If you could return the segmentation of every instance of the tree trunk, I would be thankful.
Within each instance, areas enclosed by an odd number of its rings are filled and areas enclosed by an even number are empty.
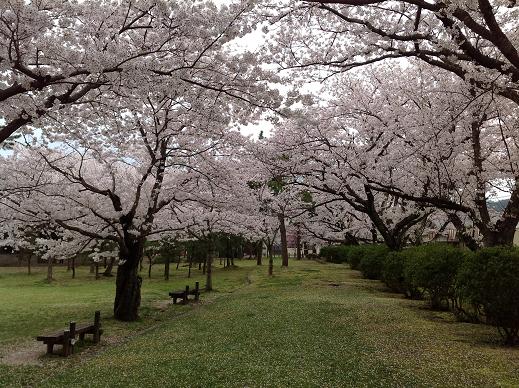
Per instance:
[[[52,258],[48,258],[47,273],[47,282],[49,282],[49,283],[53,281],[53,260]]]
[[[191,273],[193,261],[193,255],[190,255],[189,258],[188,276],[188,278],[191,278]]]
[[[151,275],[153,262],[153,258],[152,256],[148,256],[149,265],[148,268],[148,278],[151,279]]]
[[[99,262],[96,261],[95,264],[95,279],[98,280],[100,278],[99,273]]]
[[[72,259],[71,267],[72,271],[72,279],[75,279],[75,272],[76,268],[75,263],[75,255]]]
[[[211,291],[213,290],[212,281],[212,266],[213,256],[212,252],[210,252],[207,259],[206,272],[206,282],[205,291]]]
[[[257,265],[262,265],[263,246],[263,242],[261,241],[260,240],[257,244],[256,251],[256,255]]]
[[[285,218],[284,214],[280,213],[278,214],[278,218],[280,225],[280,229],[281,246],[282,266],[284,267],[288,267],[289,258],[288,254],[287,235],[285,222]]]
[[[273,274],[273,244],[269,244],[267,251],[269,259],[268,274],[270,276],[274,275]]]
[[[170,259],[169,254],[168,254],[166,259],[164,273],[164,277],[166,281],[169,280],[170,276]]]
[[[90,274],[94,274],[95,270],[95,265],[93,259],[90,264]]]
[[[299,230],[297,230],[296,239],[296,258],[297,260],[301,260],[302,259],[301,250],[301,235]]]
[[[179,255],[176,267],[176,270],[178,270],[180,265],[181,259],[181,255]]]
[[[113,268],[115,260],[114,256],[113,258],[112,256],[105,267],[106,268],[104,272],[103,271],[103,276],[108,277],[112,277],[113,275]]]
[[[203,263],[203,265],[202,274],[204,275],[206,274],[207,262],[207,256]]]
[[[126,241],[124,249],[120,249],[120,262],[123,263],[118,266],[116,280],[116,294],[114,304],[114,318],[121,321],[134,321],[138,319],[138,314],[141,298],[141,289],[142,279],[138,274],[139,265],[143,256],[144,240],[134,240]]]
[[[32,254],[29,254],[27,260],[28,264],[27,268],[28,270],[28,275],[31,275],[31,266]]]

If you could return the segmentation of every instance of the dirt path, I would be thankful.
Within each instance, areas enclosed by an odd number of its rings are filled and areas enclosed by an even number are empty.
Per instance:
[[[34,343],[26,343],[20,347],[13,349],[11,348],[6,350],[0,357],[0,363],[11,366],[43,366],[41,358],[45,353],[45,349],[42,347],[41,343]]]

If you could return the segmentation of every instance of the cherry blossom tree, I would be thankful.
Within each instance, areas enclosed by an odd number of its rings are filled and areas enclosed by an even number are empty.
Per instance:
[[[309,68],[317,65],[332,73],[341,73],[357,67],[390,59],[407,58],[417,58],[434,67],[451,72],[467,82],[483,90],[493,90],[497,94],[518,104],[517,82],[519,82],[519,57],[517,44],[518,24],[518,9],[515,1],[505,2],[482,0],[472,3],[465,1],[446,2],[442,1],[401,0],[397,1],[373,0],[335,0],[327,1],[309,0],[305,1],[288,1],[262,4],[264,13],[271,17],[270,21],[282,23],[283,28],[274,28],[277,44],[272,46],[272,52],[277,62],[287,67]]]
[[[240,136],[228,129],[256,119],[264,108],[274,110],[279,102],[278,94],[270,90],[269,83],[276,77],[258,67],[254,55],[234,51],[226,44],[250,31],[249,22],[241,17],[250,7],[245,1],[218,7],[209,2],[170,2],[154,1],[135,5],[130,1],[120,8],[115,1],[98,8],[87,2],[68,6],[63,10],[50,2],[48,11],[39,1],[32,9],[16,3],[22,13],[41,15],[41,32],[52,47],[45,55],[39,49],[35,30],[24,25],[28,30],[21,54],[38,77],[44,77],[49,83],[41,86],[41,95],[30,89],[12,95],[1,108],[8,129],[1,130],[8,136],[21,119],[42,130],[43,134],[35,136],[29,151],[15,150],[4,171],[11,180],[4,189],[3,205],[28,224],[48,223],[91,239],[111,241],[118,246],[119,257],[114,314],[117,319],[128,321],[138,319],[141,280],[137,270],[146,240],[151,235],[186,228],[171,217],[175,208],[189,199],[200,180],[212,179],[212,164],[223,144]],[[6,82],[13,90],[29,82],[16,78],[21,70],[6,68],[5,73],[15,78]],[[68,98],[82,89],[81,98],[63,102],[56,95],[57,86]],[[47,62],[64,52],[64,67],[51,73],[59,60]],[[16,13],[9,6],[4,16],[11,21]],[[65,63],[74,68],[63,78]],[[56,29],[45,17],[58,19]],[[24,77],[34,77],[22,71]],[[61,23],[62,11],[66,18]]]
[[[205,1],[177,2],[158,0],[142,2],[126,1],[97,1],[67,2],[52,0],[30,1],[6,0],[0,6],[0,137],[0,144],[23,126],[41,129],[40,120],[50,114],[65,114],[72,105],[97,103],[108,92],[120,93],[121,89],[141,86],[143,76],[155,75],[159,84],[179,90],[192,86],[210,90],[258,105],[265,103],[249,90],[251,79],[260,80],[263,76],[251,73],[250,64],[254,57],[248,54],[222,55],[222,47],[235,38],[242,36],[251,30],[250,20],[243,17],[250,8],[249,3],[237,1],[220,7]],[[221,74],[230,75],[226,80]]]
[[[137,319],[141,280],[137,273],[147,236],[168,231],[186,229],[186,225],[179,224],[171,215],[175,207],[188,200],[201,181],[211,179],[211,163],[228,137],[233,138],[239,135],[227,131],[226,126],[229,122],[228,114],[221,114],[221,105],[210,98],[211,105],[201,103],[206,97],[196,92],[191,96],[185,92],[182,96],[148,96],[144,98],[134,95],[111,99],[103,104],[103,115],[98,110],[82,116],[84,128],[91,136],[83,137],[80,128],[69,132],[77,134],[77,142],[62,140],[59,147],[50,148],[45,144],[20,151],[8,159],[9,167],[5,169],[12,180],[14,188],[31,186],[30,195],[8,195],[3,202],[6,207],[16,207],[17,216],[27,223],[50,223],[92,239],[113,241],[118,247],[119,253],[114,310],[115,318],[123,320]],[[119,129],[119,139],[104,128]],[[53,118],[59,124],[59,117]],[[225,99],[221,104],[229,104]]]
[[[293,177],[291,183],[307,190],[311,195],[318,193],[317,197],[321,202],[319,206],[338,201],[348,205],[351,212],[359,212],[365,214],[388,246],[394,249],[400,249],[405,242],[408,231],[427,215],[424,209],[408,201],[400,201],[398,197],[375,191],[371,186],[368,178],[374,171],[378,174],[393,174],[393,178],[404,179],[395,172],[391,172],[384,158],[377,162],[377,151],[375,147],[375,139],[355,132],[337,116],[327,109],[315,108],[304,113],[300,119],[296,118],[283,125],[283,129],[277,132],[276,142],[283,148],[285,154],[290,155],[279,167],[285,169],[285,174]],[[288,133],[284,130],[287,126],[291,127]]]
[[[386,91],[385,105],[380,101],[375,109],[371,108],[369,114],[386,113],[387,117],[398,111],[400,121],[409,113],[414,116],[429,114],[429,124],[444,123],[446,128],[465,127],[465,131],[455,129],[450,135],[440,131],[441,141],[435,141],[437,136],[429,137],[426,126],[414,126],[421,129],[414,135],[417,142],[407,141],[411,131],[400,130],[400,147],[388,147],[385,152],[399,152],[403,161],[404,148],[415,153],[423,150],[421,161],[409,164],[415,167],[415,175],[419,170],[438,178],[434,192],[417,193],[417,187],[432,186],[423,175],[419,180],[412,179],[395,190],[393,181],[374,179],[368,185],[370,189],[427,206],[434,206],[446,210],[450,219],[470,245],[475,246],[467,230],[466,217],[482,232],[485,245],[511,244],[517,223],[516,176],[514,149],[515,140],[510,130],[516,125],[518,103],[519,61],[517,42],[518,12],[516,1],[505,3],[482,0],[473,4],[464,1],[446,2],[355,0],[311,1],[263,2],[261,16],[271,20],[270,34],[274,37],[266,52],[282,69],[299,69],[304,77],[327,79],[376,63],[389,69],[399,63],[405,63],[407,74],[399,75],[420,93],[421,86],[411,82],[420,61],[435,70],[426,72],[430,86],[441,77],[458,86],[459,90],[449,89],[441,106],[436,98],[435,110],[423,105],[417,110],[401,100],[412,91],[396,87],[386,75],[379,78],[394,88]],[[510,200],[502,214],[496,214],[487,204],[492,194],[503,189],[510,193]],[[366,82],[363,93],[369,95],[374,91]],[[366,99],[359,93],[354,96],[365,103]],[[426,146],[418,137],[431,140]],[[383,141],[394,135],[380,135]],[[462,82],[456,81],[447,74],[452,74]],[[457,119],[453,127],[448,119]],[[439,156],[433,160],[426,153]],[[460,90],[465,99],[457,98]],[[454,142],[449,147],[449,136]],[[441,125],[432,125],[428,128],[437,128]],[[376,82],[377,89],[382,82]]]
[[[518,221],[516,135],[514,129],[517,124],[517,108],[507,101],[486,93],[474,96],[472,88],[443,72],[432,74],[427,68],[384,71],[379,69],[360,85],[348,81],[342,100],[335,102],[341,115],[354,115],[354,120],[344,120],[361,132],[368,131],[370,137],[378,140],[374,145],[379,163],[383,162],[390,168],[391,174],[372,174],[366,175],[370,187],[374,190],[427,206],[431,206],[446,211],[449,218],[469,246],[475,247],[477,243],[471,239],[467,229],[474,226],[482,233],[484,245],[511,244]],[[491,201],[506,194],[510,199],[502,211],[491,208]],[[462,220],[466,217],[470,219],[470,225]],[[398,171],[403,179],[396,179]]]

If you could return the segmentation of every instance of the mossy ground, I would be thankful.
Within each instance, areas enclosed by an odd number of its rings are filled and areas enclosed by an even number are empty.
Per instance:
[[[288,269],[280,269],[277,261],[273,279],[266,276],[266,266],[256,267],[252,261],[239,261],[236,269],[218,269],[215,273],[215,293],[202,296],[202,303],[195,306],[172,306],[165,304],[167,291],[186,285],[185,272],[175,272],[169,283],[159,279],[159,267],[151,281],[144,279],[142,320],[127,325],[110,319],[103,320],[106,335],[101,346],[85,348],[67,359],[42,357],[42,366],[0,366],[0,386],[89,387],[287,387],[414,387],[519,386],[519,350],[500,346],[497,334],[492,327],[456,322],[448,312],[428,311],[424,302],[406,300],[398,295],[387,293],[379,282],[361,279],[359,273],[341,265],[291,261]],[[76,280],[64,280],[68,275],[60,270],[56,277],[60,280],[51,285],[44,284],[42,272],[29,277],[14,270],[1,270],[0,291],[3,297],[0,303],[0,355],[13,351],[42,331],[63,327],[66,320],[73,317],[79,320],[90,318],[95,309],[101,309],[104,317],[110,316],[114,279],[93,280],[85,269]],[[202,279],[198,274],[190,283]]]

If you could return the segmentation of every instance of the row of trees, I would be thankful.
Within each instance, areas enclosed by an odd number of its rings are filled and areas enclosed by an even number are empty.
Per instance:
[[[455,226],[461,239],[471,248],[512,243],[519,216],[517,153],[518,100],[517,7],[515,2],[506,5],[485,0],[472,4],[463,1],[447,2],[338,0],[334,1],[307,1],[263,2],[261,15],[268,23],[272,42],[265,51],[265,58],[271,58],[292,77],[326,81],[320,91],[319,100],[302,109],[279,129],[275,137],[278,153],[291,157],[278,159],[279,168],[297,185],[310,190],[314,207],[322,207],[315,216],[320,228],[326,223],[334,227],[326,232],[328,239],[355,243],[364,240],[382,240],[393,249],[398,249],[411,240],[418,243],[425,230],[441,230],[448,222]],[[493,203],[498,198],[507,198],[506,204],[500,208]]]

